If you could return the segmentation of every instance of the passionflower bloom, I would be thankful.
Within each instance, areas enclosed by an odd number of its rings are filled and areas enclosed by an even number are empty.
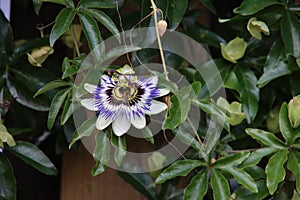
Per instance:
[[[102,130],[112,123],[113,132],[118,136],[120,136],[127,132],[132,124],[135,128],[140,129],[144,128],[146,124],[145,114],[151,115],[152,114],[157,114],[167,109],[167,105],[163,103],[152,99],[169,94],[169,89],[158,89],[157,86],[158,78],[154,76],[146,78],[142,76],[137,76],[130,66],[126,65],[124,67],[108,75],[102,75],[100,85],[94,85],[86,83],[83,88],[94,96],[91,98],[81,100],[81,104],[86,108],[93,111],[96,111],[97,116],[96,127],[98,130]]]

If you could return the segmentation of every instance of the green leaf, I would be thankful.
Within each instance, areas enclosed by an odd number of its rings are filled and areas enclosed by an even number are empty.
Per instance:
[[[113,1],[105,0],[100,0],[102,1],[96,0],[81,0],[78,4],[77,8],[113,8],[116,6],[111,2]]]
[[[131,52],[137,51],[143,49],[140,47],[134,46],[118,45],[118,46],[110,50],[104,55],[103,60],[104,61],[105,61],[115,58],[115,59],[121,56]]]
[[[88,45],[94,56],[94,57],[96,60],[102,57],[103,54],[105,49],[103,41],[101,37],[101,34],[98,27],[97,23],[88,13],[80,11],[78,14],[79,14],[80,22],[83,28],[83,31],[86,38],[88,42]]]
[[[61,116],[61,125],[64,125],[72,115],[76,108],[76,106],[73,102],[72,104],[72,95],[69,94],[65,102],[65,103]]]
[[[238,167],[242,168],[255,166],[259,163],[262,158],[271,154],[276,150],[274,147],[268,147],[266,148],[262,148],[255,151],[250,154],[250,156]]]
[[[213,165],[214,168],[221,168],[225,166],[235,166],[240,164],[244,161],[249,157],[250,153],[246,151],[242,151],[244,152],[241,152],[233,154],[227,156],[217,160]]]
[[[54,123],[59,111],[63,104],[65,100],[65,99],[69,93],[70,92],[70,88],[66,88],[58,92],[53,99],[50,106],[48,115],[47,128],[50,129],[53,127]]]
[[[154,144],[154,140],[153,135],[151,129],[147,126],[146,126],[142,129],[140,129],[145,139],[146,140],[150,142],[152,144]]]
[[[217,170],[212,169],[211,172],[211,185],[213,192],[213,196],[215,200],[226,200],[230,199],[230,190],[228,182],[221,172],[220,172]]]
[[[91,118],[82,123],[76,130],[73,135],[72,140],[69,145],[69,148],[71,148],[74,143],[84,137],[90,136],[92,134],[96,127],[96,120],[97,120],[96,116],[95,116]]]
[[[49,175],[57,175],[58,171],[57,170],[53,164],[45,154],[37,147],[29,142],[17,141],[16,146],[12,147],[9,147],[9,151],[13,153],[16,156],[21,159],[26,163],[30,165],[38,170],[43,173]]]
[[[14,66],[14,68],[8,68],[7,83],[8,89],[12,96],[16,98],[16,101],[25,106],[38,111],[48,111],[50,103],[50,98],[53,98],[54,94],[52,93],[41,95],[37,98],[33,98],[34,95],[38,89],[39,89],[47,83],[53,80],[55,77],[50,71],[44,68],[35,68],[31,66]]]
[[[92,176],[96,176],[103,173],[106,170],[107,166],[98,161],[96,161],[96,165],[94,166],[93,166],[92,170],[91,174],[92,172]]]
[[[13,47],[13,36],[12,29],[8,21],[1,10],[0,11],[0,68],[5,68],[8,62],[8,56],[11,52]]]
[[[168,116],[163,123],[163,125],[162,129],[164,130],[168,129],[172,129],[176,128],[179,124],[186,120],[188,113],[190,110],[191,102],[188,100],[182,98],[182,96],[178,95],[174,95],[170,97],[171,103],[171,107],[169,111],[169,115]]]
[[[247,122],[249,123],[253,121],[257,113],[259,106],[259,90],[256,85],[257,79],[253,71],[248,68],[244,66],[237,66],[235,71],[236,75],[237,78],[239,82],[239,86],[240,90],[239,91],[241,98],[241,102],[243,106],[243,111],[246,115]]]
[[[277,189],[279,183],[284,180],[286,173],[284,167],[284,165],[288,158],[288,150],[285,149],[277,152],[270,158],[268,163],[266,167],[267,181],[267,186],[269,191],[272,196]]]
[[[110,159],[110,142],[108,138],[104,132],[98,132],[95,137],[96,143],[95,150],[94,148],[93,156],[95,160],[100,162],[102,166],[103,165],[108,165],[108,163]]]
[[[244,170],[231,167],[225,167],[227,166],[221,168],[221,169],[226,171],[230,173],[237,181],[239,183],[245,187],[246,188],[253,192],[257,193],[258,191],[257,185],[256,184],[252,177],[246,172]]]
[[[278,149],[282,149],[285,148],[285,144],[280,140],[272,133],[265,131],[257,129],[247,128],[246,131],[246,133],[252,137],[252,138],[257,140],[263,144],[269,147],[273,147]]]
[[[17,194],[16,186],[16,182],[12,166],[10,162],[5,155],[1,154],[0,155],[0,195],[0,199],[2,196],[4,200],[16,200],[16,192]]]
[[[175,162],[161,173],[157,178],[155,181],[156,184],[159,184],[163,183],[168,180],[178,176],[184,176],[188,175],[191,171],[197,167],[205,165],[204,164],[204,163],[198,160],[180,160]]]
[[[242,15],[251,15],[256,13],[261,10],[262,10],[267,7],[273,5],[281,3],[277,0],[263,0],[265,1],[257,0],[245,0],[240,6],[234,9],[234,13]]]
[[[48,83],[38,90],[33,97],[35,98],[36,97],[39,95],[51,90],[55,89],[59,87],[70,86],[70,83],[65,81],[59,80],[55,80],[53,81],[52,81]]]
[[[281,107],[279,115],[279,124],[280,130],[282,134],[288,145],[292,144],[294,141],[296,135],[295,134],[292,127],[291,126],[288,115],[288,107],[286,102],[284,102]]]
[[[125,181],[135,188],[136,190],[142,194],[149,200],[156,200],[156,189],[152,178],[149,174],[145,173],[129,173],[122,171],[118,171],[118,175]]]
[[[99,22],[103,25],[116,37],[120,44],[121,40],[121,39],[118,28],[109,16],[103,12],[99,10],[93,9],[84,9],[85,12],[89,14]]]
[[[284,48],[283,44],[281,40],[276,40],[278,41],[275,41],[271,48],[271,49],[266,59],[265,65],[264,68],[264,72],[257,82],[258,87],[263,87],[271,81],[277,78],[291,73],[291,71],[288,66],[286,62],[286,58],[285,53],[281,50]]]
[[[208,188],[208,178],[207,173],[205,170],[201,170],[191,181],[185,188],[184,191],[184,199],[202,200],[204,196],[207,192]]]
[[[74,7],[74,4],[72,0],[33,0],[33,4],[34,8],[36,14],[39,15],[39,12],[43,2],[50,2],[58,4],[70,6]]]
[[[287,165],[287,167],[294,175],[296,179],[296,188],[299,193],[300,191],[300,153],[297,151],[291,150],[293,151],[289,151],[289,157]]]
[[[211,0],[200,0],[201,3],[206,7],[214,14],[216,15],[216,11],[214,6]]]
[[[118,166],[121,166],[122,162],[123,159],[126,154],[127,150],[125,138],[124,136],[122,137],[118,137],[113,134],[112,135],[111,142],[115,149],[114,152],[114,159]]]
[[[259,180],[261,181],[257,181],[256,183],[258,190],[258,192],[256,193],[252,192],[247,189],[243,187],[238,187],[238,189],[234,191],[235,199],[236,200],[250,200],[248,199],[255,200],[261,200],[266,198],[269,194],[268,190],[266,186],[266,184],[264,180]]]
[[[169,2],[166,17],[168,18],[170,22],[168,28],[168,29],[175,30],[181,21],[184,14],[187,8],[188,4],[188,0],[172,0],[170,1]]]
[[[300,32],[299,34],[300,27],[300,23],[295,14],[294,13],[287,10],[283,13],[281,21],[281,32],[282,30],[283,41],[285,45],[285,51],[287,55],[292,55],[297,58],[299,58],[300,56]]]
[[[75,16],[76,12],[75,8],[69,7],[67,8],[62,9],[58,15],[55,20],[55,23],[51,31],[49,41],[50,39],[50,45],[53,46],[56,40],[66,32],[69,28]]]

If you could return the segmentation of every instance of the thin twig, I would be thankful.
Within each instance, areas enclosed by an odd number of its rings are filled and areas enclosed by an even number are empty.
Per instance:
[[[182,158],[186,160],[186,158],[177,148],[177,147],[172,144],[168,139],[166,135],[165,129],[164,131],[163,129],[163,134],[164,138],[167,142],[168,144],[172,146],[175,150]]]
[[[189,124],[190,124],[191,127],[193,132],[197,139],[199,143],[203,148],[204,146],[204,145],[201,139],[198,134],[196,129],[195,128],[193,124],[189,118],[189,116],[187,119]]]
[[[160,36],[159,32],[157,16],[157,11],[159,11],[159,10],[156,6],[154,2],[154,0],[150,0],[151,2],[152,7],[153,11],[155,26],[156,30],[156,34],[159,48],[160,54],[161,59],[163,67],[165,78],[168,82],[169,81],[167,67],[166,68],[165,58],[163,52]]]

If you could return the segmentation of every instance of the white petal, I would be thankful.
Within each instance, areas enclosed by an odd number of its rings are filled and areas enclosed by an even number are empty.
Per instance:
[[[102,115],[99,115],[96,122],[96,127],[98,130],[102,130],[106,128],[112,121],[112,120],[111,118],[107,118],[107,119],[103,117],[100,116]]]
[[[149,82],[150,82],[156,86],[158,82],[158,77],[156,76],[152,76],[148,78]]]
[[[146,125],[146,121],[145,116],[139,116],[141,117],[136,116],[131,118],[131,122],[135,128],[136,127],[137,129],[141,129],[145,127]]]
[[[97,87],[96,85],[88,84],[90,83],[85,83],[84,85],[84,89],[91,94],[93,94]]]
[[[146,114],[153,115],[153,114],[157,114],[167,109],[167,105],[164,103],[158,101],[152,100],[151,102],[150,111],[146,111],[148,112],[145,111]]]
[[[98,109],[96,105],[95,107],[95,100],[93,99],[85,99],[81,100],[81,105],[82,105],[89,110],[93,111],[97,111]]]
[[[112,124],[113,132],[114,132],[116,136],[121,136],[128,131],[131,125],[131,123],[126,117],[122,117],[120,114],[119,116],[117,116],[115,120],[114,120]]]
[[[162,88],[160,89],[159,90],[159,96],[157,97],[161,97],[167,95],[170,91],[170,90],[166,88]]]

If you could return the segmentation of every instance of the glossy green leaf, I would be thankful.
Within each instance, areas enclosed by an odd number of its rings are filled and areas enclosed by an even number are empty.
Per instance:
[[[61,125],[64,125],[72,115],[76,108],[76,106],[72,101],[72,95],[69,94],[66,100],[65,101],[65,106],[64,104],[63,110],[61,116]]]
[[[58,92],[53,99],[50,106],[48,115],[47,128],[50,129],[53,127],[55,120],[57,117],[58,113],[64,102],[66,98],[70,91],[69,87]]]
[[[281,107],[279,115],[279,124],[280,130],[282,134],[288,145],[292,144],[294,142],[295,134],[292,127],[291,126],[289,119],[288,111],[288,107],[286,103],[284,102]]]
[[[127,150],[125,138],[124,136],[122,137],[118,137],[113,134],[112,135],[111,142],[114,148],[114,159],[118,166],[121,166],[122,162],[123,159],[126,154]]]
[[[207,192],[208,188],[208,176],[206,171],[205,170],[201,170],[191,181],[186,187],[184,190],[184,199],[202,200],[204,196]]]
[[[125,181],[131,185],[139,192],[145,196],[148,200],[156,200],[156,189],[152,178],[149,174],[145,173],[128,173],[124,171],[118,171],[118,175]]]
[[[276,191],[279,183],[284,180],[286,173],[284,167],[284,165],[288,158],[288,150],[283,150],[276,152],[269,160],[269,161],[266,167],[267,181],[267,186],[269,191],[271,195]]]
[[[180,23],[185,12],[187,8],[188,4],[188,0],[172,0],[170,1],[169,2],[166,17],[168,18],[170,22],[168,26],[168,29],[175,30]]]
[[[66,32],[69,28],[75,16],[76,12],[76,10],[75,9],[71,7],[67,7],[67,8],[62,9],[58,15],[55,20],[55,23],[51,31],[49,41],[51,46],[53,46],[56,40]]]
[[[213,191],[213,195],[214,199],[219,200],[226,200],[230,199],[230,190],[228,182],[221,172],[220,172],[217,170],[212,169],[211,172],[211,186]]]
[[[281,149],[285,148],[285,144],[280,140],[272,133],[258,129],[247,128],[246,131],[246,133],[252,137],[254,139],[255,139],[265,145],[269,147],[273,147],[276,148]]]
[[[74,4],[72,0],[33,0],[33,4],[34,8],[36,14],[39,15],[39,12],[43,2],[50,2],[54,3],[68,6],[73,6],[74,8]]]
[[[242,168],[255,166],[260,162],[262,158],[271,154],[277,150],[273,147],[268,147],[266,148],[262,148],[255,151],[250,154],[250,156],[238,167]]]
[[[82,123],[76,130],[73,135],[72,140],[69,145],[69,148],[71,148],[74,143],[84,137],[90,136],[92,134],[96,127],[96,116],[95,116],[91,118]]]
[[[143,135],[145,139],[146,140],[150,142],[152,144],[154,144],[154,140],[153,135],[151,129],[147,126],[146,126],[142,129],[140,129],[142,134],[143,134]]]
[[[234,9],[234,13],[242,15],[251,15],[256,13],[261,10],[262,10],[267,7],[275,4],[279,4],[280,2],[277,0],[263,0],[265,1],[257,0],[245,0],[240,6]]]
[[[186,32],[186,34],[196,40],[197,42],[218,48],[220,47],[220,43],[226,43],[226,42],[221,36],[214,32],[208,29],[206,29],[202,27],[196,27],[198,28],[188,29]]]
[[[113,1],[105,0],[100,0],[102,1],[96,0],[81,0],[78,4],[77,8],[113,8],[116,6],[111,2]]]
[[[163,123],[163,130],[176,128],[179,124],[186,120],[188,113],[190,110],[191,102],[188,100],[182,98],[182,96],[176,95],[172,95],[170,101],[171,99],[171,107],[169,111],[169,115],[168,116]]]
[[[103,173],[107,168],[107,166],[106,165],[101,163],[102,162],[97,161],[96,162],[95,167],[94,165],[91,172],[92,174],[92,176],[96,176]]]
[[[80,22],[83,28],[83,31],[86,38],[88,42],[88,45],[94,56],[94,57],[96,60],[102,57],[105,49],[103,41],[101,37],[101,34],[98,27],[97,23],[88,13],[80,11],[78,14],[79,14]]]
[[[216,15],[216,11],[214,6],[211,0],[200,0],[201,3],[206,7],[214,14]]]
[[[259,105],[259,90],[256,85],[257,79],[253,71],[248,68],[244,66],[237,66],[235,71],[237,79],[238,79],[239,83],[239,88],[242,88],[239,91],[241,98],[241,102],[243,106],[243,111],[246,115],[247,122],[249,123],[253,121],[258,111]]]
[[[110,60],[111,59],[115,59],[121,56],[126,54],[127,53],[133,52],[136,51],[141,50],[141,47],[134,46],[118,45],[118,46],[110,50],[104,55],[103,60],[104,61]]]
[[[254,180],[248,173],[241,169],[230,167],[223,167],[222,170],[224,170],[230,173],[237,181],[239,183],[245,187],[246,188],[253,192],[258,192],[258,189],[256,184]]]
[[[85,12],[89,14],[95,19],[103,25],[116,37],[119,42],[121,42],[121,39],[118,28],[117,27],[110,17],[102,11],[94,9],[84,9]]]
[[[7,83],[8,89],[12,96],[16,98],[16,101],[25,106],[38,111],[48,111],[50,103],[50,99],[55,95],[51,93],[41,95],[36,98],[32,98],[38,89],[39,89],[47,83],[55,79],[55,76],[48,70],[44,68],[35,68],[31,66],[14,66],[14,68],[8,68]]]
[[[38,90],[33,97],[35,98],[36,97],[39,95],[51,90],[55,89],[59,87],[71,86],[69,85],[72,85],[68,82],[60,80],[56,80],[52,81],[48,83]]]
[[[95,137],[96,145],[93,154],[93,156],[95,160],[100,162],[102,166],[103,165],[107,165],[110,159],[110,142],[108,138],[104,132],[98,132]]]
[[[296,179],[296,188],[299,193],[300,191],[300,153],[297,151],[291,150],[293,151],[289,151],[289,158],[287,163],[287,167],[294,175]]]
[[[266,182],[263,180],[259,180],[261,181],[257,181],[256,183],[258,190],[258,192],[256,193],[252,192],[247,189],[243,187],[238,187],[238,189],[234,191],[235,200],[250,200],[248,199],[255,200],[261,200],[266,198],[269,194],[268,190],[266,186]]]
[[[291,12],[286,10],[283,14],[282,17],[281,24],[281,28],[283,39],[283,41],[285,45],[285,51],[287,55],[291,55],[290,54],[297,58],[299,58],[300,56],[300,31],[299,33],[300,27],[300,23],[293,11]]]
[[[0,68],[5,68],[8,63],[8,56],[11,52],[13,47],[13,36],[12,29],[8,21],[1,10],[0,11]]]
[[[160,184],[163,183],[168,180],[178,176],[184,176],[188,175],[191,171],[197,167],[205,165],[204,164],[204,163],[198,160],[180,160],[175,162],[161,173],[157,178],[155,182],[156,184]]]
[[[37,147],[29,142],[17,141],[16,146],[12,147],[9,148],[9,151],[13,153],[16,156],[21,159],[26,163],[30,165],[38,170],[43,173],[49,175],[57,175],[58,171],[57,170],[53,164],[45,154]]]
[[[214,168],[221,168],[225,166],[235,166],[240,164],[244,161],[249,157],[250,153],[246,151],[242,151],[244,152],[241,152],[229,155],[224,157],[217,160],[213,165]]]
[[[16,200],[16,192],[17,194],[16,185],[16,179],[15,179],[13,170],[12,166],[10,162],[5,155],[1,154],[0,155],[0,195],[0,199],[2,196],[4,200]]]
[[[272,46],[270,51],[266,59],[265,65],[264,68],[264,72],[257,82],[258,87],[263,87],[271,81],[277,78],[291,73],[291,71],[288,66],[285,54],[282,50],[284,48],[283,44],[281,40],[277,40]]]

